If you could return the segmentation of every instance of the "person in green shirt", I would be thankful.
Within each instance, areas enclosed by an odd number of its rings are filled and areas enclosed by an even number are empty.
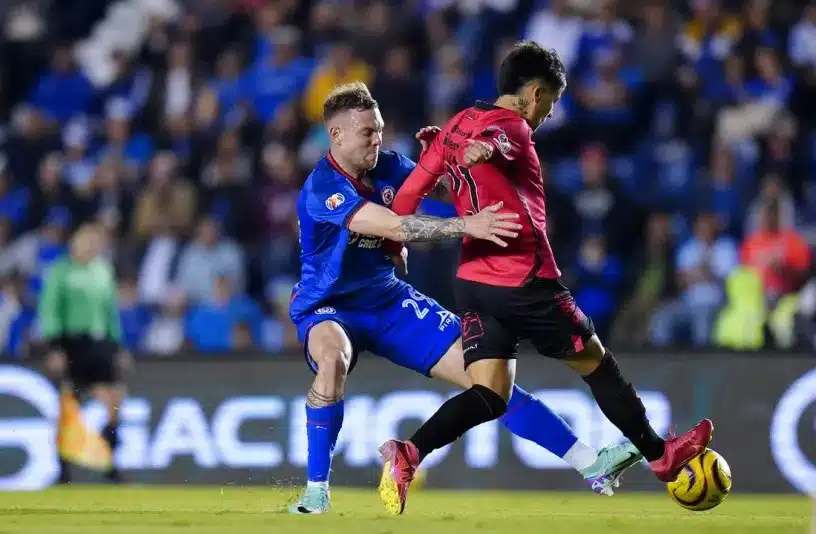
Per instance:
[[[49,350],[46,361],[47,368],[61,379],[63,390],[68,389],[74,395],[87,392],[107,407],[109,419],[102,435],[114,451],[118,443],[117,434],[119,418],[119,408],[125,392],[120,377],[123,366],[129,364],[130,356],[120,347],[121,331],[117,299],[117,285],[113,267],[108,261],[100,257],[102,234],[97,226],[89,224],[78,229],[71,241],[70,254],[54,263],[46,272],[38,307],[38,315],[43,338]],[[70,465],[60,458],[60,483],[71,482]],[[110,481],[120,481],[119,473],[114,466],[106,475]]]

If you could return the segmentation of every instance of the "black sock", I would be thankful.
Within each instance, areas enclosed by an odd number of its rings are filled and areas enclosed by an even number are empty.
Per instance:
[[[71,465],[68,461],[60,457],[59,460],[59,469],[60,467],[59,480],[58,478],[59,483],[64,484],[71,483],[72,480]]]
[[[102,432],[102,436],[109,445],[112,451],[115,451],[119,443],[118,434],[118,422],[116,423],[108,423],[104,428]]]
[[[588,384],[597,403],[604,414],[638,449],[649,462],[664,456],[664,440],[657,435],[651,427],[647,418],[645,408],[631,383],[625,380],[611,351],[607,350],[597,369],[583,379]]]
[[[119,444],[118,427],[118,422],[111,422],[105,426],[102,432],[102,437],[109,445],[113,454],[114,454]],[[118,470],[113,463],[107,472],[107,476],[113,480],[118,477]]]
[[[431,418],[422,425],[410,439],[419,451],[420,461],[433,451],[453,442],[470,429],[484,423],[500,417],[504,414],[507,408],[507,404],[502,397],[488,388],[480,385],[476,385],[450,399],[443,404]]]

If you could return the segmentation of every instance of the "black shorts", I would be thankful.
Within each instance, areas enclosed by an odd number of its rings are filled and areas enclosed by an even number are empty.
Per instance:
[[[67,361],[68,375],[75,389],[80,390],[96,384],[113,384],[118,382],[120,378],[116,361],[116,355],[119,349],[117,343],[107,340],[95,340],[87,336],[73,336],[61,339],[61,345],[65,353]]]
[[[506,287],[489,285],[460,279],[456,280],[456,297],[461,323],[465,365],[484,359],[512,359],[516,357],[520,340],[529,340],[541,355],[553,358],[565,358],[583,350],[584,345],[595,333],[593,322],[579,308],[569,290],[558,280],[537,278],[522,287]]]

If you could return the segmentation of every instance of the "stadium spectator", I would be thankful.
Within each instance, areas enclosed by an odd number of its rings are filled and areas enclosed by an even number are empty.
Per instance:
[[[66,233],[71,227],[72,219],[70,211],[64,207],[54,207],[49,210],[40,227],[21,236],[11,244],[7,252],[8,269],[21,275],[28,284],[29,289],[36,294],[40,289],[43,275],[50,264],[66,252]]]
[[[570,6],[568,0],[552,0],[548,3],[539,2],[538,7],[531,15],[527,24],[524,37],[527,39],[542,43],[546,43],[557,51],[567,69],[571,70],[577,61],[578,47],[583,31],[584,21],[579,17],[574,16],[570,11]]]
[[[723,304],[723,283],[730,273],[739,263],[738,249],[731,238],[720,234],[719,225],[716,215],[709,213],[702,213],[696,219],[694,236],[679,248],[676,261],[677,277],[677,284],[680,289],[679,298],[664,303],[653,317],[651,328],[653,345],[666,347],[679,341],[678,331],[682,328],[690,329],[691,341],[694,346],[706,346],[710,341],[712,327],[716,313]]]
[[[779,174],[772,173],[765,176],[760,185],[760,190],[757,196],[748,207],[745,216],[744,236],[750,236],[759,230],[762,222],[762,211],[767,204],[772,202],[776,204],[779,212],[779,223],[782,228],[793,228],[797,220],[795,203],[792,193],[787,188]]]
[[[29,196],[27,192],[24,188],[16,187],[10,178],[5,158],[0,158],[0,216],[1,216],[11,221],[17,231],[24,229],[27,221],[29,205]]]
[[[303,103],[303,112],[307,120],[313,123],[318,123],[322,118],[323,102],[333,87],[354,81],[361,81],[366,84],[371,83],[373,76],[373,70],[371,66],[355,56],[352,45],[344,38],[333,43],[329,50],[325,61],[313,72],[305,91]]]
[[[230,48],[220,53],[216,64],[215,75],[207,84],[208,89],[214,92],[217,98],[220,119],[222,123],[231,124],[237,124],[242,118],[242,107],[244,96],[245,82],[241,75],[241,61],[240,52],[234,48]],[[262,57],[266,56],[265,52]]]
[[[806,123],[812,126],[816,117],[816,112],[811,104],[816,96],[816,2],[811,1],[805,8],[802,16],[791,29],[789,36],[788,49],[789,57],[795,73],[799,80],[799,84],[796,91],[796,97],[793,110],[796,116]]]
[[[425,85],[415,74],[413,67],[414,60],[410,48],[403,45],[398,45],[388,49],[385,53],[382,70],[377,72],[372,90],[376,94],[383,116],[387,118],[386,123],[396,122],[411,131],[415,131],[424,126],[422,119],[425,114],[426,107],[425,96]]]
[[[154,148],[152,138],[146,134],[133,129],[133,104],[125,98],[117,97],[108,101],[105,107],[105,135],[96,154],[97,158],[115,157],[123,160],[129,173],[137,176],[147,164],[152,156]]]
[[[36,109],[41,112],[50,120],[63,123],[74,117],[88,112],[92,106],[93,88],[84,73],[77,69],[73,59],[73,53],[71,44],[62,44],[54,50],[52,58],[52,68],[41,77],[37,85],[32,90],[27,101]]]
[[[750,79],[744,86],[745,99],[736,106],[721,110],[717,120],[717,139],[727,143],[766,133],[783,111],[792,97],[793,85],[784,72],[774,51],[768,48],[758,48],[755,53],[754,64],[757,71],[757,77]]]
[[[294,28],[279,28],[274,35],[274,50],[267,59],[251,68],[247,75],[245,82],[246,97],[250,103],[256,119],[264,123],[272,121],[279,107],[297,98],[307,85],[313,66],[311,60],[300,55],[300,32]]]
[[[741,236],[743,230],[742,226],[746,203],[744,186],[749,185],[737,182],[734,158],[729,147],[718,145],[713,149],[708,170],[705,174],[697,204],[705,207],[713,213],[717,215],[720,226],[729,236]]]
[[[201,177],[203,187],[204,185],[202,210],[215,216],[221,221],[225,232],[230,235],[240,238],[246,237],[245,224],[248,219],[242,212],[242,206],[247,205],[247,187],[252,175],[252,163],[250,155],[242,149],[239,134],[233,130],[227,130],[220,135],[217,141],[213,158],[205,165]]]
[[[599,235],[589,235],[581,243],[577,261],[572,273],[574,279],[572,285],[579,288],[575,294],[575,299],[582,310],[592,318],[599,335],[607,336],[613,317],[617,311],[620,297],[619,290],[624,275],[622,263],[618,257],[609,254],[603,237]]]
[[[187,336],[191,341],[193,348],[202,352],[226,352],[235,348],[236,340],[242,348],[248,348],[243,329],[248,327],[252,345],[259,341],[262,316],[258,305],[248,297],[234,294],[230,277],[220,274],[215,279],[212,290],[212,297],[194,307],[189,317],[186,327]]]
[[[62,137],[62,143],[64,151],[63,166],[64,179],[70,187],[76,190],[88,187],[94,175],[95,165],[88,153],[90,138],[90,131],[84,120],[71,121],[63,130]]]
[[[122,330],[122,346],[130,351],[140,350],[140,342],[150,322],[150,311],[139,299],[137,281],[130,277],[120,277],[119,288],[119,314]]]
[[[578,228],[581,236],[596,234],[603,235],[610,250],[617,251],[626,246],[634,220],[635,210],[630,204],[618,182],[610,176],[608,155],[603,145],[591,145],[584,148],[581,155],[581,175],[583,183],[581,188],[572,199],[573,208],[578,217],[574,227]]]
[[[280,145],[269,144],[264,150],[262,156],[262,170],[265,181],[261,185],[260,190],[255,193],[255,208],[257,213],[259,233],[263,251],[263,266],[265,277],[269,279],[285,275],[293,276],[297,274],[299,269],[299,260],[297,256],[297,203],[299,178],[293,155]]]
[[[151,161],[147,186],[137,200],[133,216],[133,232],[138,239],[145,241],[164,232],[180,237],[188,235],[191,231],[196,208],[196,196],[191,186],[176,176],[177,162],[175,156],[169,153],[160,153]]]
[[[781,297],[799,289],[809,273],[811,262],[811,252],[807,242],[793,228],[784,226],[781,218],[780,205],[777,201],[771,200],[763,204],[759,217],[759,224],[757,230],[746,237],[742,245],[741,254],[742,263],[757,270],[763,281],[766,297],[770,302],[774,302]]]
[[[429,104],[433,123],[443,124],[447,117],[466,106],[469,99],[471,87],[461,50],[456,44],[447,44],[438,50],[434,56],[431,79],[428,89]]]
[[[217,280],[222,277],[230,281],[229,290],[242,293],[245,287],[244,257],[239,247],[232,241],[223,237],[218,221],[211,217],[203,217],[198,224],[195,240],[186,246],[179,259],[177,283],[186,293],[188,299],[193,303],[212,301],[215,297],[214,292]]]
[[[171,356],[179,352],[185,346],[185,327],[184,320],[186,308],[186,303],[184,292],[180,290],[171,290],[157,313],[154,314],[148,326],[142,341],[141,350],[153,355],[164,356]]]
[[[636,280],[632,294],[622,306],[613,325],[611,332],[613,343],[638,347],[649,343],[649,331],[642,326],[648,323],[662,302],[674,296],[676,279],[675,258],[675,249],[672,236],[670,219],[665,213],[655,213],[648,220],[645,245],[638,251],[635,263]]]

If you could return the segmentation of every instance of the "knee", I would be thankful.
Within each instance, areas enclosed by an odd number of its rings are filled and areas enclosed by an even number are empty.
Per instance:
[[[582,353],[585,359],[592,361],[600,362],[606,352],[605,348],[597,335],[593,335],[585,344]]]
[[[488,390],[502,400],[506,405],[512,394],[513,386],[515,382],[515,360],[507,360],[492,359],[488,360],[479,360],[468,366],[467,371],[468,376],[473,384],[473,388],[481,388]]]
[[[566,359],[569,361],[578,362],[599,363],[607,352],[597,335],[594,335],[584,342],[582,350]]]
[[[506,413],[508,406],[509,396],[506,397],[490,388],[482,385],[476,384],[470,389],[479,395],[488,407],[491,415],[493,419],[497,419],[501,417]]]
[[[585,342],[583,351],[563,360],[569,367],[582,376],[587,376],[595,371],[601,363],[607,351],[596,334]]]

